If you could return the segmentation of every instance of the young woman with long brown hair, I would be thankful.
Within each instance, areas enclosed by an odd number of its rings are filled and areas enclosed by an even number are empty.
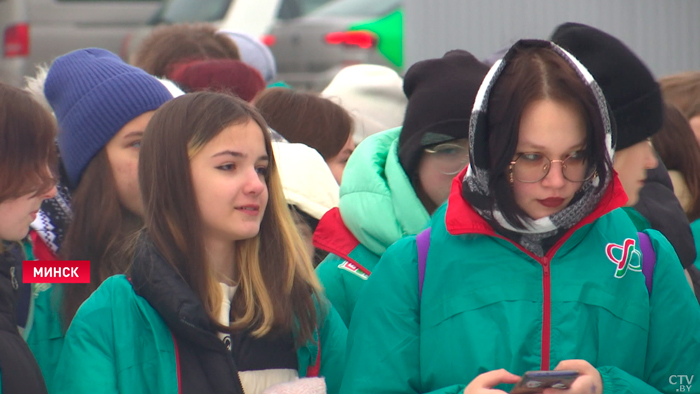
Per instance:
[[[700,145],[694,144],[695,137],[691,128],[686,119],[676,107],[666,102],[662,129],[651,138],[652,143],[661,160],[669,171],[673,185],[674,191],[691,223],[700,219],[700,171]]]
[[[119,275],[109,279],[82,305],[68,331],[55,382],[56,393],[89,393],[98,385],[102,392],[147,393],[260,393],[267,388],[306,376],[324,376],[330,393],[337,392],[343,368],[346,330],[338,315],[320,295],[320,287],[304,245],[287,208],[265,121],[253,108],[238,98],[207,91],[179,97],[158,110],[145,131],[139,168],[139,178],[144,204],[145,229],[137,241],[129,276]],[[301,386],[310,380],[299,380]]]
[[[36,285],[24,334],[41,367],[49,388],[63,342],[64,334],[80,304],[108,277],[125,271],[128,261],[125,240],[143,225],[143,211],[136,171],[143,132],[155,109],[173,97],[161,82],[139,69],[126,64],[114,54],[102,49],[90,48],[72,52],[56,59],[49,70],[44,86],[44,93],[55,114],[60,132],[57,139],[62,174],[60,195],[44,203],[32,227],[37,231],[33,233],[35,255],[41,259],[90,260],[91,282],[86,284]]]
[[[687,216],[695,243],[696,250],[700,250],[700,171],[700,145],[695,144],[695,136],[687,120],[679,110],[673,105],[666,103],[663,128],[652,137],[652,142],[661,160],[667,168],[673,185],[674,192]],[[694,283],[699,280],[697,271],[700,267],[700,257],[696,257],[694,264],[697,270],[687,268]],[[697,283],[695,287],[696,293],[700,288]],[[696,295],[700,301],[700,293]]]

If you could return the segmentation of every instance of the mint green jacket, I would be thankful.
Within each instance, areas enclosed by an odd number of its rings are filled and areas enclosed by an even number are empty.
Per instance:
[[[408,177],[398,159],[398,143],[401,127],[368,136],[355,150],[349,160],[343,174],[338,211],[330,211],[321,221],[314,235],[314,245],[331,253],[317,268],[317,273],[326,290],[326,294],[345,322],[349,324],[356,300],[366,280],[381,256],[389,246],[404,236],[416,234],[426,227],[430,217],[415,192]]]
[[[144,299],[137,295],[124,275],[117,275],[107,279],[80,308],[66,334],[65,341],[54,377],[52,393],[78,394],[83,393],[121,393],[136,394],[179,393],[179,360],[171,332],[156,310]],[[346,330],[334,309],[330,308],[319,328],[320,342],[322,347],[320,373],[325,378],[329,393],[337,393],[345,363],[344,347],[337,345],[346,341]],[[297,352],[300,378],[305,376],[308,366],[315,364],[319,349],[310,341],[306,346],[300,347]]]
[[[657,255],[651,296],[646,288],[636,230],[626,213],[618,208],[625,201],[624,194],[614,195],[613,190],[623,190],[617,180],[596,210],[571,230],[541,259],[495,232],[461,197],[461,183],[456,180],[449,202],[434,214],[422,294],[418,294],[418,266],[415,236],[407,237],[394,244],[383,256],[359,297],[348,335],[348,365],[341,390],[341,394],[382,393],[460,393],[478,374],[502,368],[521,376],[525,371],[554,369],[561,360],[582,359],[592,364],[602,375],[603,393],[650,394],[681,392],[677,375],[696,376],[691,392],[700,392],[697,379],[700,374],[700,306],[695,301],[672,245],[656,230],[647,230]],[[511,388],[503,385],[496,388],[507,391]]]

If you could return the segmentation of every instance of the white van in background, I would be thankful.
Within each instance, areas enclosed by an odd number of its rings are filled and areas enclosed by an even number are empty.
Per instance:
[[[145,24],[161,4],[159,0],[0,0],[0,24],[3,46],[3,52],[0,61],[0,80],[21,87],[24,75],[33,75],[37,64],[45,63],[49,64],[57,57],[73,50],[88,47],[100,47],[119,54],[125,35],[134,29]]]

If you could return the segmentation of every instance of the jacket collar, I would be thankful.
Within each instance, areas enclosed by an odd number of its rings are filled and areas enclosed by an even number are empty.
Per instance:
[[[334,254],[344,258],[349,259],[348,255],[361,243],[358,240],[345,225],[340,214],[340,210],[336,207],[328,211],[321,219],[313,235],[313,243],[315,247]]]
[[[502,237],[496,233],[486,220],[482,218],[462,196],[463,180],[467,172],[467,167],[460,174],[453,179],[445,217],[446,228],[451,235],[472,234],[479,234]],[[574,233],[582,227],[593,222],[597,219],[617,208],[624,206],[628,199],[616,172],[613,172],[613,178],[595,209],[587,216],[567,231],[557,243],[549,251],[545,256],[552,256],[561,245]],[[522,250],[520,245],[515,246]]]
[[[428,222],[430,217],[414,190],[410,180],[398,159],[398,144],[401,128],[395,128],[369,136],[354,151],[343,174],[343,181],[340,188],[339,206],[345,225],[362,244],[374,254],[382,255],[389,246],[402,237],[420,232]]]
[[[185,281],[165,259],[157,249],[150,238],[144,231],[139,238],[135,252],[134,259],[130,272],[132,285],[136,294],[147,300],[163,319],[176,336],[181,337],[205,347],[215,350],[226,350],[216,335],[212,324],[201,301]]]

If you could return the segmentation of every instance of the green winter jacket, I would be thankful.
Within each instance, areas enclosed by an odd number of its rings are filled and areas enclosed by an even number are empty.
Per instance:
[[[25,339],[40,367],[50,393],[52,380],[64,342],[64,334],[61,321],[62,291],[63,287],[59,284],[34,284],[32,288],[32,298],[28,323],[23,333]]]
[[[343,174],[343,180],[340,190],[339,208],[329,211],[322,219],[314,234],[315,247],[331,252],[316,270],[328,297],[347,325],[350,321],[357,297],[374,267],[389,246],[404,236],[416,234],[427,226],[430,217],[415,192],[398,158],[398,143],[401,127],[368,136],[355,150],[349,160]]]
[[[677,375],[700,376],[700,308],[694,299],[676,255],[668,241],[655,230],[647,230],[657,255],[653,278],[652,295],[648,293],[640,266],[642,259],[637,244],[637,231],[625,212],[617,208],[625,202],[617,177],[594,212],[569,231],[543,258],[538,258],[496,233],[462,198],[461,178],[465,172],[454,181],[450,201],[434,214],[422,296],[418,292],[418,267],[415,237],[407,237],[393,245],[383,256],[359,298],[348,336],[348,364],[340,393],[459,393],[479,374],[502,367],[519,376],[529,370],[549,370],[565,359],[585,359],[598,369],[603,381],[603,393],[653,394],[681,392]],[[700,392],[700,383],[695,382],[691,390],[683,386],[685,392]],[[507,392],[510,387],[497,387]]]
[[[63,284],[36,283],[31,285],[31,297],[28,309],[28,316],[26,324],[22,331],[23,336],[41,368],[48,390],[52,393],[51,386],[52,379],[64,341],[65,334],[62,321],[63,293]],[[33,229],[30,233],[31,239],[31,253],[41,260],[59,260],[57,256]]]
[[[700,268],[700,219],[699,219],[697,220],[696,220],[690,224],[691,229],[695,243],[696,250],[698,251],[698,256],[695,261],[694,264],[699,270]]]
[[[132,286],[124,275],[116,275],[106,280],[79,309],[66,335],[65,342],[54,378],[53,393],[127,393],[132,394],[179,393],[180,374],[179,356],[170,330],[159,314],[146,300],[135,293]],[[339,353],[337,343],[345,343],[346,330],[336,313],[331,308],[320,328],[321,357],[320,376],[325,376],[329,394],[338,391],[345,359],[344,351]],[[316,346],[310,343],[297,350],[300,377],[305,376],[308,366],[315,364],[318,351]]]

